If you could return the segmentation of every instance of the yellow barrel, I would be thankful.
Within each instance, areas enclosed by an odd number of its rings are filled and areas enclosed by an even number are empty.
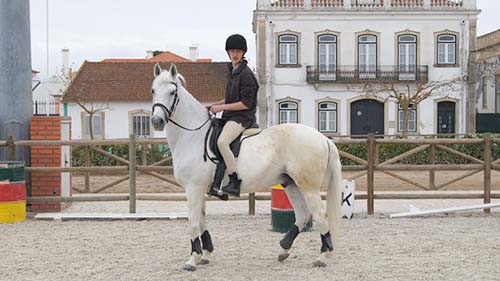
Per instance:
[[[24,163],[20,162],[0,162],[0,223],[7,223],[20,222],[26,220],[26,187],[24,179]]]

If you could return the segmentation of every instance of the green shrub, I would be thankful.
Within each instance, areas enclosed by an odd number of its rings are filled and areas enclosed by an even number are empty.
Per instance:
[[[170,149],[167,145],[160,145],[156,144],[154,145],[138,145],[136,151],[137,164],[141,165],[152,164],[172,155]],[[91,166],[124,166],[126,164],[90,149],[90,152]],[[128,162],[129,156],[129,150],[128,145],[103,145],[105,146],[100,146],[100,148],[114,155],[126,159]],[[79,166],[85,166],[87,149],[83,148],[72,152],[72,165],[76,167]],[[142,155],[144,147],[146,150],[146,159],[147,163],[142,163]]]

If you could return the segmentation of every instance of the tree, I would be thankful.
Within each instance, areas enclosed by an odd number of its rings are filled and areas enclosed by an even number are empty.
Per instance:
[[[408,123],[410,111],[412,107],[416,108],[421,102],[432,96],[448,96],[450,92],[455,92],[462,89],[464,85],[464,78],[456,78],[448,80],[426,81],[418,81],[414,83],[400,83],[402,82],[383,83],[375,81],[365,82],[361,88],[361,92],[368,96],[379,97],[383,98],[384,101],[391,100],[398,104],[401,108],[403,112],[403,137],[408,137]]]
[[[89,131],[90,139],[93,140],[94,138],[94,132],[93,119],[94,115],[104,111],[110,108],[108,103],[105,103],[83,102],[77,98],[75,101],[88,115],[89,117]]]
[[[491,58],[481,61],[477,64],[477,80],[475,81],[483,81],[481,77],[488,77],[486,78],[494,77],[498,75],[500,75],[500,56],[496,56]],[[481,82],[479,84],[478,82],[478,87],[476,89],[476,102],[475,100],[476,104],[483,93],[483,89],[485,85]]]
[[[83,111],[87,113],[89,117],[89,135],[91,140],[95,139],[94,138],[94,131],[93,120],[95,115],[108,109],[110,109],[109,103],[106,102],[102,103],[98,103],[94,101],[89,98],[83,93],[79,93],[74,102],[81,107]],[[64,85],[64,89],[60,89],[61,95],[65,90],[71,83],[72,79],[71,69],[66,72],[63,70],[58,74],[58,78],[62,81]],[[81,125],[85,127],[85,123]]]

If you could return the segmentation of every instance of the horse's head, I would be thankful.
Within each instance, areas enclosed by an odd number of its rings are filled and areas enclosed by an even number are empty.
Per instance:
[[[156,131],[162,131],[167,123],[174,113],[177,107],[179,100],[178,89],[184,84],[184,80],[180,74],[178,74],[177,67],[172,63],[169,71],[163,70],[158,63],[154,67],[154,74],[155,78],[152,85],[153,104],[152,113],[152,119],[151,119],[153,127]]]

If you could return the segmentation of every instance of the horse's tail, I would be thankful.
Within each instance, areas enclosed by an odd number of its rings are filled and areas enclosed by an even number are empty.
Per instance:
[[[338,150],[333,141],[327,139],[329,151],[329,159],[325,177],[328,180],[326,181],[327,187],[327,197],[326,195],[327,205],[328,223],[334,246],[338,246],[339,233],[341,218],[341,196],[342,178],[342,174],[340,158]]]

